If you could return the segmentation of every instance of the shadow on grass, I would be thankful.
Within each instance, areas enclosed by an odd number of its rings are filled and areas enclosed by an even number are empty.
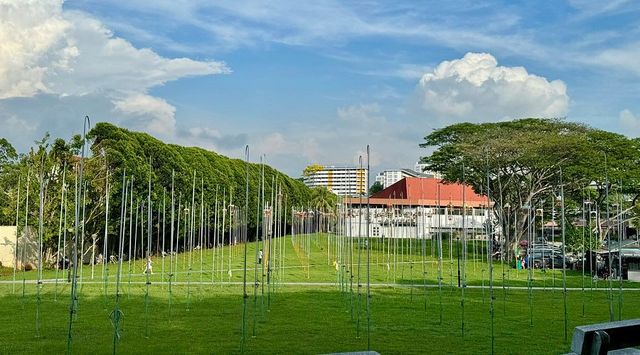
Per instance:
[[[366,289],[362,288],[359,296],[355,284],[352,292],[341,292],[331,287],[314,289],[293,286],[281,288],[271,294],[270,301],[267,294],[253,298],[253,289],[249,287],[246,310],[246,354],[323,353],[366,350],[368,334],[372,349],[385,354],[438,353],[487,353],[491,350],[489,291],[468,288],[465,293],[465,337],[462,338],[462,307],[460,290],[455,288],[430,289],[378,288],[372,290],[369,333],[367,332]],[[148,315],[145,311],[144,285],[135,284],[121,299],[121,308],[124,315],[121,340],[117,344],[119,353],[173,354],[178,353],[240,353],[243,299],[241,286],[193,285],[188,289],[183,285],[173,287],[171,307],[167,288],[160,285],[151,285]],[[495,345],[497,353],[561,353],[569,350],[563,336],[564,323],[563,308],[560,293],[537,291],[532,294],[531,303],[527,291],[510,290],[505,295],[501,289],[495,289],[494,296]],[[2,353],[19,354],[47,353],[58,354],[66,351],[69,310],[68,284],[61,287],[55,302],[53,285],[44,285],[42,292],[40,337],[36,337],[35,320],[36,300],[34,284],[27,288],[24,300],[19,292],[12,294],[10,285],[1,285],[0,313]],[[100,354],[113,352],[113,329],[109,316],[114,306],[113,290],[109,289],[109,296],[105,298],[100,286],[86,285],[80,297],[77,318],[74,323],[73,349],[76,354]],[[568,293],[569,332],[574,326],[608,320],[608,301],[606,292],[583,293]],[[640,302],[634,294],[623,298],[622,318],[640,317]],[[531,322],[529,304],[532,305],[533,327],[528,326]],[[254,323],[257,336],[252,338]],[[581,310],[585,302],[584,318]]]

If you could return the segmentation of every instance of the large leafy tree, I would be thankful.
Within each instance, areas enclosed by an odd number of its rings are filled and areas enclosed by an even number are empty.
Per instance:
[[[139,199],[146,199],[148,178],[152,180],[152,200],[161,201],[163,194],[170,194],[172,174],[175,173],[176,198],[181,194],[185,203],[187,195],[191,199],[194,174],[196,181],[195,186],[196,196],[200,197],[204,194],[204,201],[212,205],[217,195],[220,201],[225,192],[227,199],[232,198],[233,205],[244,206],[245,195],[246,165],[242,160],[229,158],[200,148],[179,146],[165,143],[143,133],[129,131],[106,123],[98,123],[89,135],[93,142],[91,147],[94,157],[100,157],[96,163],[106,164],[112,175],[111,194],[117,195],[121,189],[122,175],[126,168],[127,176],[134,176],[134,195]],[[276,188],[283,193],[284,203],[288,206],[301,206],[307,204],[311,194],[309,189],[302,183],[291,178],[266,165],[249,163],[249,206],[257,206],[263,169],[265,182],[265,196],[269,197]],[[248,210],[249,223],[253,228],[256,222],[255,208]],[[112,199],[113,216],[119,209],[119,199]]]
[[[71,225],[73,218],[73,195],[75,194],[74,177],[79,160],[74,157],[81,143],[79,136],[73,138],[68,142],[59,138],[51,142],[50,134],[45,134],[27,153],[19,155],[11,148],[7,141],[3,139],[4,152],[11,152],[6,155],[10,159],[5,159],[0,174],[0,184],[5,195],[0,201],[0,223],[4,225],[12,225],[16,223],[16,207],[19,207],[18,219],[20,232],[26,225],[35,229],[38,225],[40,206],[42,196],[43,218],[43,238],[45,253],[57,243],[58,234],[64,232],[60,229],[64,224],[61,218],[61,203],[67,210],[67,225]],[[91,200],[87,204],[87,215],[91,216],[99,207],[97,201]],[[61,192],[63,188],[63,175],[66,175],[66,198],[61,201]],[[94,222],[94,217],[85,218],[88,225]],[[87,175],[87,184],[94,175],[89,171]],[[27,189],[30,193],[27,199]]]
[[[553,201],[558,194],[562,183],[566,195],[579,200],[588,186],[596,187],[593,198],[601,204],[614,183],[622,180],[627,193],[638,194],[638,164],[640,160],[640,152],[638,142],[617,134],[595,129],[582,124],[562,120],[529,118],[511,121],[479,124],[465,123],[456,124],[433,131],[420,146],[424,148],[435,147],[435,151],[429,156],[424,157],[420,160],[428,165],[428,169],[442,173],[446,181],[470,184],[477,193],[488,193],[505,236],[513,243],[525,238],[527,229],[533,220],[534,210],[548,201]]]
[[[1,190],[0,199],[0,225],[9,225],[15,223],[15,205],[12,205],[17,197],[17,178],[16,163],[18,159],[18,154],[12,145],[4,138],[0,138],[0,178],[0,186]]]
[[[3,168],[8,164],[12,163],[19,157],[14,147],[4,138],[0,138],[0,174]]]

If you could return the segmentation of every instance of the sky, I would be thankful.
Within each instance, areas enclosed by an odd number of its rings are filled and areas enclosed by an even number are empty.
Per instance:
[[[146,132],[166,142],[209,149],[231,157],[242,157],[248,143],[252,162],[263,154],[267,163],[296,178],[308,164],[355,165],[370,144],[372,172],[409,167],[430,151],[418,146],[430,131],[458,122],[489,122],[528,117],[562,118],[634,137],[640,135],[640,2],[631,0],[449,1],[347,1],[155,0],[0,0],[0,137],[5,137],[23,153],[47,132],[56,137],[68,138],[82,130],[82,119],[87,114],[93,122],[111,122],[129,129]]]

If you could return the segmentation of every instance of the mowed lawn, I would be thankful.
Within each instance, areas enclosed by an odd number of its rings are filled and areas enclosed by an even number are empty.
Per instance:
[[[438,263],[431,255],[431,244],[425,244],[425,262],[423,270],[422,247],[396,254],[396,262],[387,263],[394,253],[372,250],[370,313],[368,321],[366,309],[366,249],[361,250],[361,286],[358,293],[356,263],[352,277],[336,274],[336,238],[323,236],[285,238],[279,245],[285,253],[273,252],[272,286],[261,283],[262,267],[255,274],[253,258],[249,259],[244,352],[251,354],[309,354],[366,350],[369,342],[370,349],[386,354],[437,353],[490,353],[492,348],[491,291],[487,288],[466,288],[463,303],[461,288],[448,286],[452,279],[457,285],[457,262],[443,259],[441,288],[437,287]],[[240,353],[242,349],[243,289],[243,245],[225,249],[224,260],[220,250],[178,256],[178,273],[169,290],[167,256],[163,276],[161,259],[155,259],[147,303],[143,262],[132,263],[130,279],[128,264],[124,263],[121,284],[121,309],[124,315],[121,337],[116,343],[118,354]],[[585,280],[585,291],[581,291],[582,279],[581,270],[569,273],[568,285],[579,289],[567,291],[568,342],[564,338],[564,306],[560,272],[535,271],[533,284],[544,288],[527,291],[528,272],[505,267],[506,286],[502,288],[502,264],[495,265],[493,342],[495,353],[555,354],[568,351],[573,328],[578,325],[608,321],[612,305],[615,319],[640,318],[640,292],[626,289],[621,295],[616,282],[611,293],[606,289],[591,289],[590,279]],[[0,353],[14,354],[62,353],[66,352],[69,317],[69,284],[60,272],[57,286],[53,280],[56,271],[50,270],[43,273],[46,281],[41,290],[40,307],[37,306],[35,272],[17,273],[18,284],[0,283],[0,340]],[[72,353],[114,353],[114,329],[110,319],[115,303],[115,265],[110,264],[105,287],[101,266],[96,266],[92,282],[90,265],[84,265],[77,316],[73,326]],[[471,256],[466,265],[468,284],[475,286],[488,285],[488,265]],[[4,282],[14,279],[12,270],[4,269],[0,280]],[[249,244],[248,255],[255,253],[254,244]],[[256,274],[259,281],[257,289],[253,287]],[[35,319],[39,307],[39,330]],[[608,286],[608,282],[599,281],[598,286]],[[358,249],[350,250],[357,257]],[[347,269],[344,262],[338,269]]]

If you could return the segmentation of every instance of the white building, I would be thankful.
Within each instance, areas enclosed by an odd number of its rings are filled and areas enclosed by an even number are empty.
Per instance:
[[[368,175],[367,170],[355,167],[347,167],[327,166],[313,165],[306,168],[303,177],[305,184],[310,187],[325,187],[330,191],[337,195],[346,196],[353,196],[364,195],[367,193],[368,181]]]
[[[404,178],[410,177],[431,178],[441,178],[441,174],[436,173],[428,170],[423,170],[428,166],[425,164],[421,164],[420,162],[416,162],[413,169],[404,168],[402,169],[395,169],[385,170],[381,172],[376,176],[375,181],[381,183],[384,189],[394,184]]]
[[[410,169],[400,169],[398,170],[386,170],[381,172],[376,176],[375,181],[381,183],[384,189],[394,184],[404,178],[409,177],[432,177],[434,176],[424,174]]]
[[[406,238],[420,238],[431,239],[440,232],[459,238],[464,232],[469,239],[487,239],[486,225],[490,210],[486,196],[477,195],[470,186],[459,184],[445,184],[440,179],[407,177],[366,199],[358,198],[346,198],[341,201],[341,212],[345,217],[342,228],[347,236],[365,236],[367,232],[367,210],[369,210],[370,222],[370,233],[371,237]],[[494,231],[499,234],[498,227]]]
[[[440,179],[442,178],[441,174],[429,170],[425,170],[427,166],[427,164],[423,164],[418,161],[418,162],[415,163],[414,168],[415,171],[421,173],[425,175],[425,177],[431,177],[435,178]]]

